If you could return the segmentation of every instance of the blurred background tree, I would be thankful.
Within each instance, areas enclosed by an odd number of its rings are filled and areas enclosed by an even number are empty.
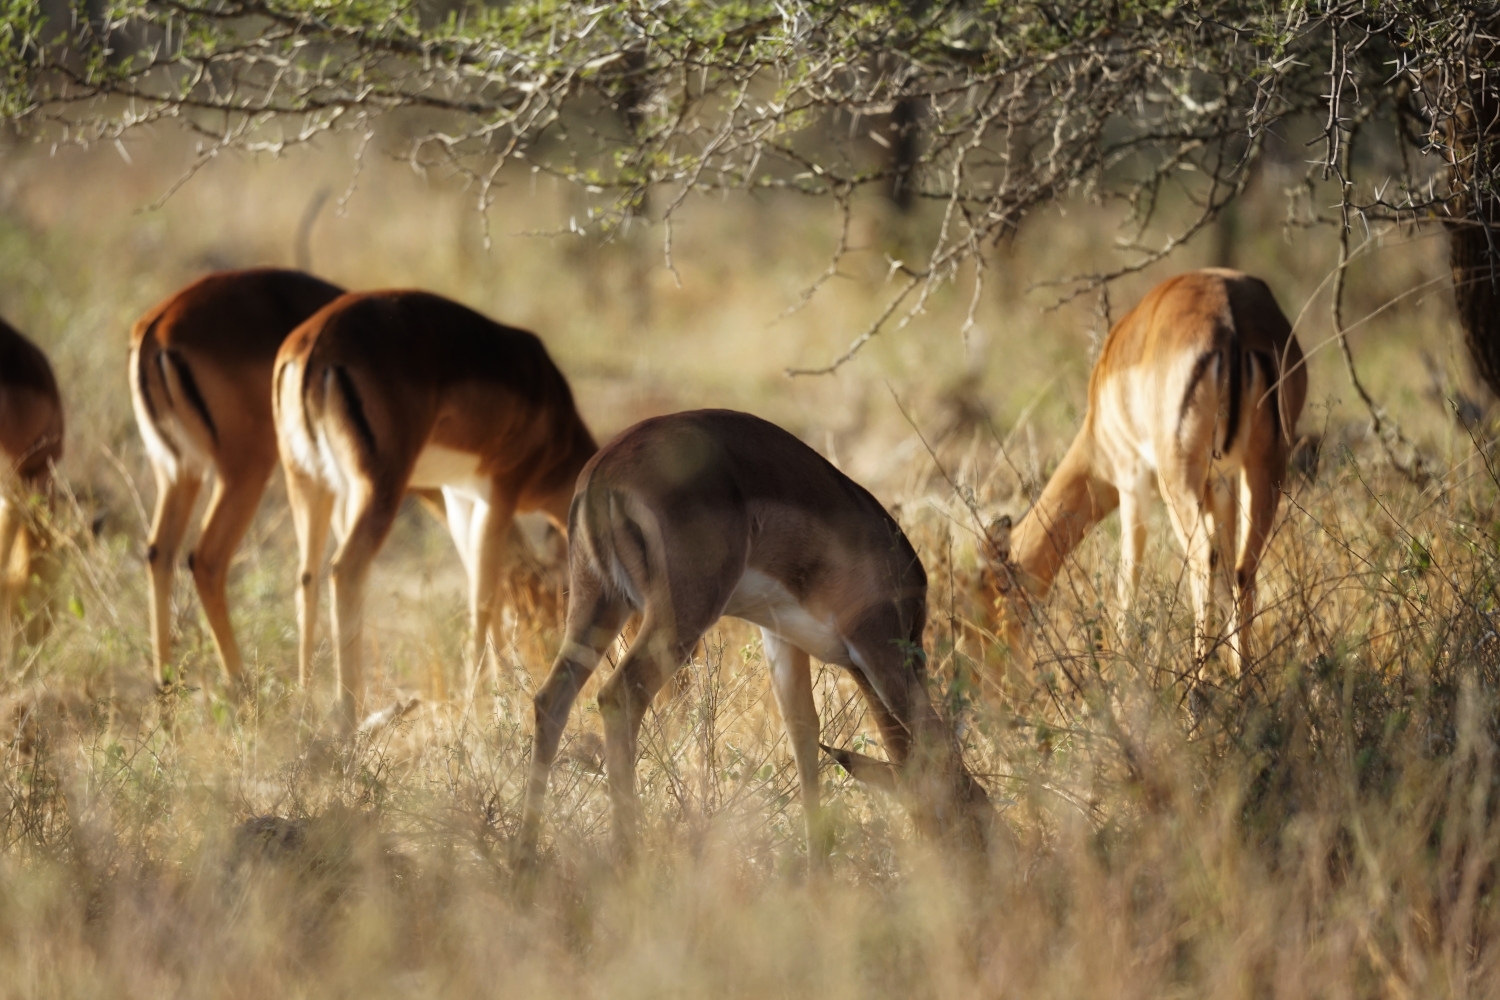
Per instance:
[[[1288,225],[1332,225],[1346,247],[1372,224],[1447,226],[1459,315],[1478,374],[1500,393],[1500,281],[1496,177],[1496,3],[1372,2],[1166,2],[1162,0],[892,0],[882,3],[757,2],[469,2],[449,0],[0,0],[0,113],[22,133],[49,142],[97,143],[170,119],[202,137],[193,169],[228,148],[276,152],[338,129],[371,135],[382,115],[401,121],[398,152],[419,166],[445,166],[473,180],[482,212],[503,169],[517,165],[574,181],[591,199],[577,226],[607,231],[644,215],[661,224],[670,267],[672,215],[691,194],[719,189],[790,189],[848,206],[866,188],[899,206],[937,205],[941,222],[892,263],[893,294],[876,321],[822,371],[838,367],[893,318],[916,312],[936,287],[973,267],[977,302],[986,253],[1040,207],[1074,196],[1128,205],[1117,268],[1077,276],[1064,295],[1086,291],[1157,261],[1222,217],[1252,180],[1269,139],[1308,162],[1305,189],[1334,196],[1304,199]],[[1163,230],[1156,210],[1167,198],[1196,208]],[[1232,219],[1219,224],[1219,241],[1233,241]]]

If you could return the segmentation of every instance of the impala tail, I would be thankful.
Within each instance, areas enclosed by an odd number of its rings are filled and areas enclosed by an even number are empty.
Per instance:
[[[1178,437],[1181,442],[1195,415],[1213,413],[1215,422],[1213,445],[1216,456],[1224,456],[1233,450],[1248,422],[1256,418],[1256,410],[1262,405],[1283,440],[1290,444],[1291,433],[1286,416],[1281,410],[1279,361],[1270,351],[1248,348],[1233,321],[1220,321],[1214,336],[1215,347],[1195,358],[1178,410]]]
[[[159,317],[144,322],[134,341],[130,366],[132,403],[147,447],[157,464],[173,473],[183,466],[200,470],[207,468],[218,442],[218,429],[191,366],[181,352],[163,346],[154,335]]]
[[[1213,348],[1197,355],[1187,381],[1177,414],[1178,439],[1181,444],[1196,416],[1212,413],[1215,423],[1212,447],[1216,454],[1228,453],[1236,440],[1241,426],[1241,404],[1245,394],[1246,352],[1231,317],[1224,317],[1217,322],[1212,337]]]
[[[321,442],[329,442],[338,439],[346,454],[357,455],[361,465],[368,466],[375,457],[377,442],[367,414],[363,399],[347,367],[340,365],[329,365],[323,371],[321,381],[322,395],[321,424],[326,430]],[[308,407],[305,412],[310,413],[312,408]]]
[[[1214,336],[1217,346],[1212,350],[1199,355],[1194,364],[1180,405],[1178,419],[1179,431],[1188,424],[1195,408],[1200,405],[1199,394],[1212,385],[1218,402],[1218,427],[1223,434],[1214,442],[1217,452],[1229,452],[1239,430],[1241,401],[1243,394],[1244,352],[1232,322],[1219,324]]]
[[[628,496],[620,491],[596,486],[586,480],[576,491],[570,511],[568,537],[578,539],[580,553],[603,584],[637,610],[644,608],[647,600],[646,587],[652,579],[665,579],[665,564],[660,552],[662,541],[651,512],[640,504],[633,504]]]

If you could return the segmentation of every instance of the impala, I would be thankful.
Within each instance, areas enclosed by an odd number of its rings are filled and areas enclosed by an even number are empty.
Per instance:
[[[597,447],[575,408],[570,388],[536,335],[496,323],[452,301],[416,290],[347,294],[315,314],[288,338],[276,359],[274,395],[276,432],[300,548],[300,573],[297,606],[300,637],[299,668],[304,684],[310,672],[318,594],[318,572],[331,525],[338,541],[331,572],[335,653],[340,687],[340,721],[347,729],[363,712],[362,615],[368,571],[408,489],[441,489],[449,527],[468,577],[475,671],[481,670],[493,632],[502,546],[516,512],[541,511],[563,530],[576,477]]]
[[[569,513],[570,584],[564,641],[549,677],[535,698],[535,736],[520,844],[522,858],[534,857],[549,776],[571,705],[630,615],[641,615],[639,631],[597,698],[605,729],[605,759],[619,849],[629,856],[638,826],[634,772],[638,731],[647,707],[713,622],[727,614],[760,626],[775,697],[790,739],[802,790],[810,857],[817,861],[829,848],[818,785],[818,723],[811,686],[810,656],[849,670],[872,710],[891,765],[844,751],[829,751],[861,778],[881,775],[918,793],[915,819],[925,828],[982,834],[989,801],[963,765],[950,730],[944,726],[925,690],[922,651],[927,579],[920,561],[896,522],[872,496],[791,434],[758,418],[730,411],[707,410],[650,419],[624,432],[584,467]]]
[[[38,494],[49,495],[54,466],[62,458],[64,419],[57,383],[46,356],[30,340],[0,320],[0,451],[4,457],[5,472],[0,487],[0,664],[10,664],[15,644],[14,621],[19,596],[30,580],[38,544],[33,532],[31,497]]]
[[[1234,626],[1228,637],[1236,671],[1242,671],[1250,656],[1249,630],[1255,609],[1256,575],[1278,504],[1294,429],[1306,396],[1307,380],[1301,349],[1266,283],[1231,270],[1211,269],[1182,274],[1157,286],[1110,331],[1090,378],[1088,410],[1082,427],[1035,504],[1013,529],[1003,518],[990,531],[991,583],[1009,605],[1006,630],[1019,639],[1012,615],[1046,596],[1065,559],[1093,526],[1118,506],[1122,520],[1118,597],[1122,619],[1137,587],[1146,534],[1143,512],[1154,479],[1186,557],[1195,616],[1194,657],[1201,665],[1217,637],[1211,625],[1211,605],[1233,602]]]
[[[226,589],[229,561],[249,526],[278,458],[272,415],[271,376],[276,354],[289,332],[343,292],[339,288],[297,271],[263,269],[212,274],[190,285],[146,313],[132,330],[130,368],[133,407],[158,487],[147,555],[152,584],[150,596],[154,666],[160,681],[167,682],[171,637],[171,592],[177,556],[204,479],[212,472],[215,481],[196,547],[187,560],[223,666],[231,682],[241,680],[243,664],[228,612]]]

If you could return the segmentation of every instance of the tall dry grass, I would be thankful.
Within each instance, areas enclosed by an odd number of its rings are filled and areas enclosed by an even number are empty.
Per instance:
[[[557,768],[540,874],[519,880],[511,862],[530,732],[529,695],[555,652],[557,579],[520,573],[500,669],[466,711],[462,573],[444,533],[411,511],[379,559],[372,618],[373,702],[420,696],[422,707],[395,726],[349,743],[330,737],[328,659],[313,691],[294,691],[290,530],[276,486],[236,563],[231,600],[258,690],[238,708],[220,696],[210,644],[185,581],[178,589],[180,648],[190,686],[163,700],[150,689],[142,540],[150,487],[130,416],[123,367],[129,321],[206,268],[290,262],[293,231],[317,189],[348,185],[349,152],[217,164],[152,210],[186,152],[169,134],[125,151],[8,150],[0,191],[0,310],[54,356],[71,415],[65,493],[53,521],[65,568],[50,633],[0,686],[7,741],[0,770],[0,995],[1055,996],[1466,996],[1496,993],[1496,778],[1500,463],[1487,427],[1465,432],[1433,397],[1460,388],[1439,240],[1391,233],[1355,264],[1346,316],[1362,317],[1408,289],[1428,287],[1361,326],[1354,342],[1369,383],[1444,473],[1421,487],[1391,471],[1365,431],[1334,347],[1315,352],[1306,430],[1323,446],[1292,481],[1263,575],[1258,668],[1240,685],[1210,663],[1208,698],[1185,705],[1192,630],[1179,556],[1158,513],[1143,600],[1122,635],[1110,611],[1116,541],[1108,524],[1077,553],[1047,609],[1035,667],[1023,667],[988,637],[969,508],[949,480],[985,514],[1022,511],[1081,416],[1096,300],[1047,311],[1054,293],[1031,286],[1107,261],[1108,213],[1078,205],[995,253],[970,342],[958,338],[969,289],[951,289],[905,330],[885,333],[835,379],[785,380],[783,367],[828,360],[878,311],[887,267],[921,225],[861,205],[850,259],[805,309],[785,316],[836,237],[837,220],[814,205],[770,199],[693,204],[676,233],[678,277],[661,267],[656,229],[625,234],[613,244],[514,234],[560,227],[587,207],[541,178],[513,177],[488,253],[464,192],[373,159],[341,214],[320,218],[311,241],[316,269],[351,286],[428,286],[544,335],[601,438],[646,414],[705,404],[748,408],[792,427],[895,509],[929,569],[931,680],[1014,839],[978,874],[914,838],[899,806],[824,771],[839,849],[827,877],[805,873],[794,769],[768,692],[755,632],[729,620],[713,631],[646,723],[640,772],[647,831],[641,864],[622,874],[611,865],[597,720],[586,690]],[[1271,282],[1310,348],[1327,341],[1326,300],[1313,297],[1334,256],[1317,232],[1284,234],[1275,176],[1241,215],[1234,262]],[[824,669],[816,682],[826,742],[858,746],[872,737],[850,684]],[[1112,314],[1168,271],[1161,268],[1112,291]],[[1171,268],[1204,262],[1212,246],[1188,249]]]

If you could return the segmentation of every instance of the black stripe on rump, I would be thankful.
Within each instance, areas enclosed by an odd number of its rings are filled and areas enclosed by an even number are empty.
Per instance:
[[[1204,352],[1196,359],[1192,369],[1181,401],[1177,423],[1177,429],[1179,440],[1182,426],[1199,385],[1207,374],[1210,365],[1222,355],[1219,350]]]
[[[336,379],[350,419],[369,459],[373,459],[377,451],[375,435],[362,406],[362,401],[352,378],[345,367],[340,365],[330,366],[331,376]]]
[[[172,364],[182,384],[188,402],[198,414],[208,429],[214,444],[218,444],[216,425],[208,409],[200,388],[190,368],[177,352],[164,349],[162,353]]]
[[[148,368],[151,359],[148,355],[151,350],[157,351],[159,361],[159,348],[156,344],[154,335],[157,321],[153,321],[140,341],[137,357],[137,371],[138,389],[149,418],[153,425],[159,425],[159,416],[149,386]]]
[[[1241,348],[1238,336],[1231,332],[1224,350],[1228,357],[1227,373],[1228,405],[1221,453],[1227,453],[1236,439],[1240,424],[1245,375],[1244,369],[1245,353]]]

